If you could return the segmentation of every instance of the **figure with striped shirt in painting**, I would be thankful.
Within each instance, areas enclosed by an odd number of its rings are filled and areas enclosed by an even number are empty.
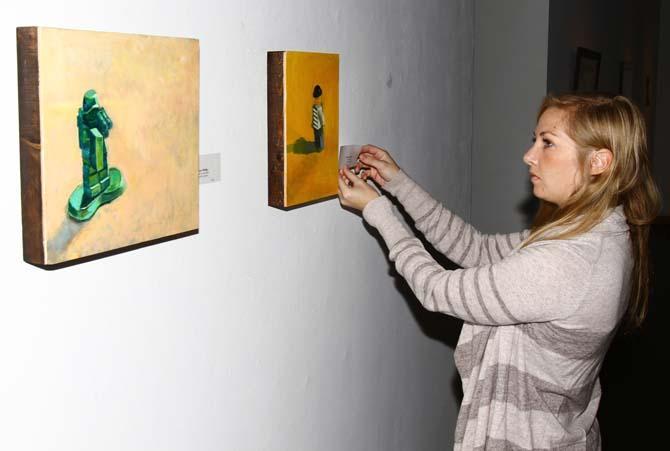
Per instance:
[[[320,85],[316,84],[313,90],[313,94],[314,102],[312,108],[312,127],[314,131],[314,140],[316,149],[320,150],[324,149],[325,144],[324,139],[324,135],[325,119],[323,111],[323,107],[321,98],[322,92]]]
[[[425,308],[464,320],[454,357],[463,385],[463,396],[454,436],[454,450],[512,449],[517,450],[601,450],[600,432],[596,416],[601,396],[599,373],[607,350],[620,324],[629,329],[639,328],[647,313],[649,264],[648,240],[650,224],[661,209],[660,196],[650,172],[644,119],[638,108],[623,96],[549,95],[541,103],[531,145],[524,156],[534,194],[541,203],[530,229],[508,234],[483,234],[433,198],[397,166],[387,151],[371,145],[363,147],[356,172],[340,169],[339,194],[341,205],[362,211],[365,221],[377,228],[388,247],[390,258]],[[429,242],[462,269],[444,270],[397,217],[388,196],[395,196]],[[385,192],[383,196],[367,181],[371,180]]]

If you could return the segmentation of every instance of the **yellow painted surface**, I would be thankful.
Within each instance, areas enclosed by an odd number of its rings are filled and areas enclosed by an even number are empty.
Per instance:
[[[41,28],[38,33],[39,51],[43,210],[47,263],[57,263],[187,231],[198,228],[199,102],[199,45],[198,40]],[[78,224],[67,216],[67,205],[70,194],[82,181],[82,160],[78,144],[77,113],[87,89],[95,89],[102,107],[107,111],[114,125],[107,140],[109,166],[118,168],[124,176],[127,186],[125,193],[114,201],[101,207],[90,221]]]
[[[285,65],[286,100],[285,107],[286,133],[286,186],[285,191],[287,206],[293,206],[337,194],[337,171],[339,132],[339,55],[334,54],[299,52],[286,52]],[[304,154],[289,152],[289,146],[301,138],[309,142],[315,141],[312,126],[313,87],[318,84],[323,92],[321,97],[325,120],[325,128],[324,133],[325,143],[323,151]]]

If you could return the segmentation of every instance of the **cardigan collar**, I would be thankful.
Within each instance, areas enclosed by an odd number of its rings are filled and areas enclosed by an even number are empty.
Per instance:
[[[606,215],[605,219],[593,228],[594,231],[609,232],[617,232],[628,231],[629,229],[623,207],[623,203],[617,206],[609,209],[609,213]]]

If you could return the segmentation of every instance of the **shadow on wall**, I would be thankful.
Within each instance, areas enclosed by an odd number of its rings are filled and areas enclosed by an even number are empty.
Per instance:
[[[462,327],[462,320],[447,315],[426,310],[420,303],[403,277],[396,271],[394,263],[388,257],[388,249],[382,237],[375,228],[363,222],[366,229],[377,241],[383,250],[389,266],[389,274],[394,277],[396,289],[402,296],[407,306],[421,330],[427,337],[441,342],[453,350],[455,349]],[[461,268],[449,260],[432,246],[414,226],[414,222],[406,213],[396,198],[388,197],[402,215],[406,223],[410,225],[412,233],[418,238],[437,263],[447,270],[451,270]],[[460,406],[463,396],[460,376],[454,366],[451,382],[452,394]]]
[[[529,183],[529,196],[524,200],[517,206],[517,211],[523,216],[524,220],[524,228],[530,228],[534,218],[539,208],[539,199],[535,197],[532,193],[533,187],[532,183]]]
[[[426,310],[420,303],[403,277],[398,274],[393,263],[388,257],[388,250],[383,239],[376,229],[363,222],[367,230],[377,241],[380,247],[384,252],[389,268],[389,274],[394,277],[397,291],[401,294],[420,329],[427,337],[441,342],[453,350],[455,349],[461,332],[463,321],[451,316]],[[404,210],[399,202],[394,197],[389,197],[411,229],[413,233],[421,242],[437,263],[447,270],[460,269],[458,265],[452,262],[434,248],[414,226],[414,222]],[[539,200],[532,195],[532,183],[528,183],[531,187],[529,197],[516,207],[524,216],[528,228],[539,206]],[[463,401],[463,394],[460,376],[455,368],[451,380],[452,394],[459,404]],[[352,210],[353,213],[361,214]]]

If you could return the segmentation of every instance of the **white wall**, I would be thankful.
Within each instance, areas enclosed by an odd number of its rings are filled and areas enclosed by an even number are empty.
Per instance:
[[[407,170],[459,214],[469,218],[473,9],[469,1],[429,0],[418,5],[412,0],[181,1],[52,2],[26,0],[4,10],[1,21],[2,81],[0,191],[3,219],[0,225],[0,449],[16,451],[79,450],[433,450],[450,448],[458,403],[452,383],[456,375],[451,351],[437,336],[425,333],[425,316],[415,316],[416,300],[401,296],[390,274],[384,251],[357,218],[332,201],[285,213],[266,206],[266,50],[290,49],[339,52],[341,56],[341,143],[373,142],[388,147]],[[201,153],[222,152],[222,183],[201,186],[201,234],[49,273],[22,262],[21,242],[15,26],[37,25],[200,38],[201,50]]]
[[[475,5],[475,30],[472,177],[472,223],[482,231],[489,233],[503,233],[523,230],[536,208],[528,176],[528,168],[521,159],[530,145],[538,108],[546,92],[549,0],[510,0],[503,2],[492,0],[476,0]]]

